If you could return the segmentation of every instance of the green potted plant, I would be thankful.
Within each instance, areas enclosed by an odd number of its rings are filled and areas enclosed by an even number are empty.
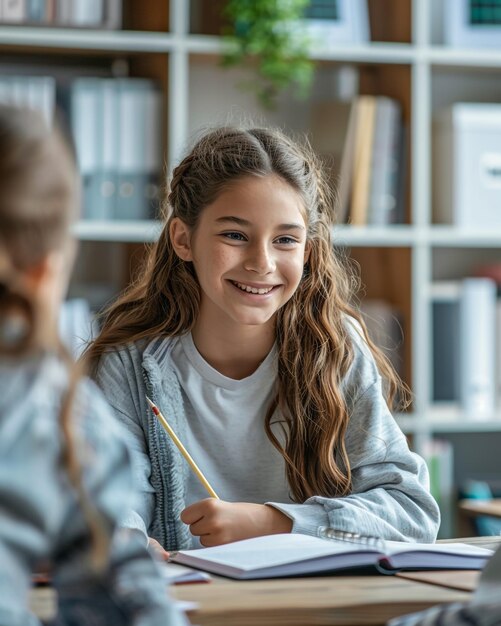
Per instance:
[[[314,65],[308,55],[309,41],[301,32],[299,24],[309,0],[228,0],[223,10],[227,23],[223,30],[226,45],[222,62],[225,67],[245,64],[250,59],[255,62],[257,77],[248,84],[256,90],[258,98],[264,106],[270,108],[275,104],[277,95],[288,86],[292,85],[299,96],[306,96],[313,78]]]

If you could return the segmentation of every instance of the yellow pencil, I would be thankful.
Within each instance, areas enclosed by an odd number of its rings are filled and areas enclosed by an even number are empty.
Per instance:
[[[146,398],[153,412],[169,435],[181,453],[187,461],[196,475],[211,497],[219,499],[217,495],[197,465],[175,433],[155,404],[152,402],[150,398],[146,396]]]

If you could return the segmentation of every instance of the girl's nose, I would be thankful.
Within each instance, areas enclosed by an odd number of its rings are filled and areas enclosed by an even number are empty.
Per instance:
[[[272,253],[268,249],[266,246],[254,246],[249,250],[249,254],[244,264],[245,269],[262,275],[270,273],[274,271],[276,266],[275,260]]]

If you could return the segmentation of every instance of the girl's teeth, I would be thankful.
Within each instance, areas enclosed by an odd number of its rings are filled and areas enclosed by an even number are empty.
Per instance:
[[[266,294],[272,290],[272,287],[268,288],[255,288],[245,285],[241,283],[235,282],[234,284],[239,288],[249,293],[262,295]]]

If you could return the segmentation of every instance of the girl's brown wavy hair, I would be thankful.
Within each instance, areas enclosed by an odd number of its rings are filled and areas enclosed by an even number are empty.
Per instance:
[[[387,383],[388,402],[392,404],[396,392],[402,385],[386,359],[370,340],[361,316],[351,303],[358,289],[358,279],[341,253],[334,250],[330,235],[334,203],[317,160],[306,142],[295,142],[276,129],[220,127],[207,132],[174,170],[164,208],[167,219],[159,238],[149,253],[144,271],[125,293],[103,313],[101,333],[86,351],[93,368],[97,368],[101,355],[115,347],[139,340],[161,336],[172,337],[191,331],[197,318],[200,301],[200,288],[192,263],[181,260],[175,253],[169,237],[169,227],[173,218],[178,217],[194,231],[203,208],[213,202],[232,182],[250,176],[279,176],[301,196],[304,207],[310,253],[303,278],[295,294],[278,312],[276,320],[276,341],[278,352],[278,378],[276,395],[265,417],[266,434],[285,459],[288,481],[295,501],[301,502],[313,495],[345,495],[351,490],[351,473],[344,440],[349,417],[341,383],[353,359],[353,348],[346,322],[346,316],[355,317]],[[286,438],[283,446],[272,431],[271,420],[278,406]]]
[[[93,561],[98,568],[104,564],[109,542],[102,522],[83,489],[80,464],[78,460],[72,419],[74,399],[83,367],[75,364],[59,339],[56,324],[46,309],[47,302],[34,298],[26,281],[26,272],[36,267],[52,252],[71,246],[70,227],[77,215],[79,200],[79,184],[73,155],[58,129],[49,129],[39,114],[29,110],[0,105],[0,359],[11,359],[12,367],[16,367],[20,359],[51,353],[56,354],[68,367],[69,381],[63,398],[59,417],[63,444],[63,464],[74,487],[89,525],[93,542]]]

